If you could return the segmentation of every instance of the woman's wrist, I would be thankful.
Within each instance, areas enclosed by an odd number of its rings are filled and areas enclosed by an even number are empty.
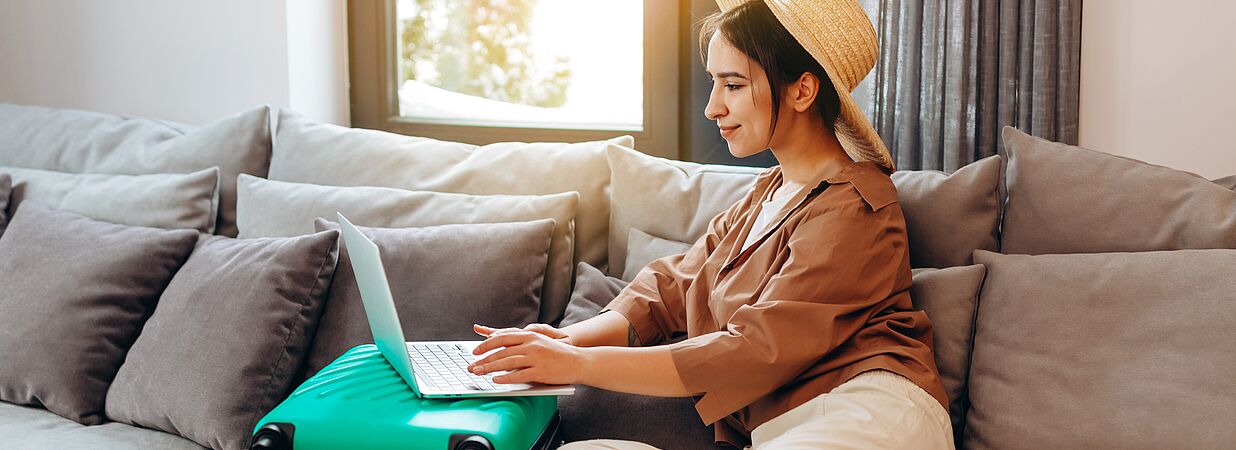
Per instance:
[[[595,384],[595,368],[601,365],[597,361],[600,357],[599,353],[595,347],[574,347],[576,351],[577,359],[578,380],[576,384],[592,385]]]

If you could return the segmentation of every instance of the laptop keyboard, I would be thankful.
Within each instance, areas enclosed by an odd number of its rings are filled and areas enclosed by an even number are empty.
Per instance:
[[[408,352],[414,364],[416,373],[420,379],[428,382],[432,388],[443,390],[471,390],[475,391],[506,390],[503,385],[495,385],[492,381],[493,373],[480,376],[473,374],[467,370],[467,366],[477,359],[464,347],[453,344],[418,344],[408,343]]]

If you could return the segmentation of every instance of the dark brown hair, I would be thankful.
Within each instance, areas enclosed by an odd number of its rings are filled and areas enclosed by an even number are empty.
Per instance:
[[[798,80],[803,73],[810,73],[820,80],[819,91],[814,101],[815,109],[829,130],[833,130],[840,107],[838,94],[824,69],[798,42],[785,28],[762,0],[753,0],[740,5],[726,12],[715,13],[702,20],[699,35],[699,42],[702,62],[707,65],[707,48],[712,35],[717,32],[741,52],[759,64],[766,74],[772,98],[772,115],[770,134],[775,130],[781,101],[782,88]]]

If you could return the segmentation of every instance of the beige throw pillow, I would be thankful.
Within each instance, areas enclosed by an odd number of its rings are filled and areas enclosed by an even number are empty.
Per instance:
[[[411,190],[471,194],[543,195],[574,191],[579,193],[574,260],[603,266],[605,259],[610,198],[607,191],[610,181],[605,149],[609,144],[634,145],[631,136],[623,136],[604,141],[576,143],[530,143],[506,142],[480,146],[318,123],[296,113],[281,111],[269,179],[341,186],[380,186]]]
[[[653,261],[668,256],[684,253],[691,248],[691,244],[664,239],[653,236],[638,229],[631,228],[628,239],[628,249],[625,267],[621,279],[629,282],[646,266]]]
[[[561,319],[570,296],[573,271],[574,218],[578,209],[579,195],[574,192],[538,196],[530,195],[477,195],[408,191],[390,188],[354,186],[350,187],[328,186],[267,180],[243,175],[238,184],[238,222],[241,238],[291,236],[313,234],[315,218],[334,218],[339,211],[358,226],[385,228],[404,228],[454,224],[524,222],[542,219],[553,219],[555,224],[550,246],[539,320],[552,324]],[[478,267],[474,276],[485,277],[484,267]]]
[[[707,165],[663,159],[646,155],[627,147],[613,145],[607,150],[611,170],[613,203],[610,217],[609,246],[609,274],[621,276],[626,267],[629,232],[634,228],[665,239],[682,242],[694,242],[707,231],[708,224],[711,219],[747,195],[754,184],[757,175],[767,169],[716,165]]]

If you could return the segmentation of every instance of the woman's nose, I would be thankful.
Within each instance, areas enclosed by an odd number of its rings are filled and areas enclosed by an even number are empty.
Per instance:
[[[704,110],[704,114],[708,120],[716,120],[725,115],[726,110],[722,101],[718,98],[719,90],[715,88],[710,91],[709,100]]]

